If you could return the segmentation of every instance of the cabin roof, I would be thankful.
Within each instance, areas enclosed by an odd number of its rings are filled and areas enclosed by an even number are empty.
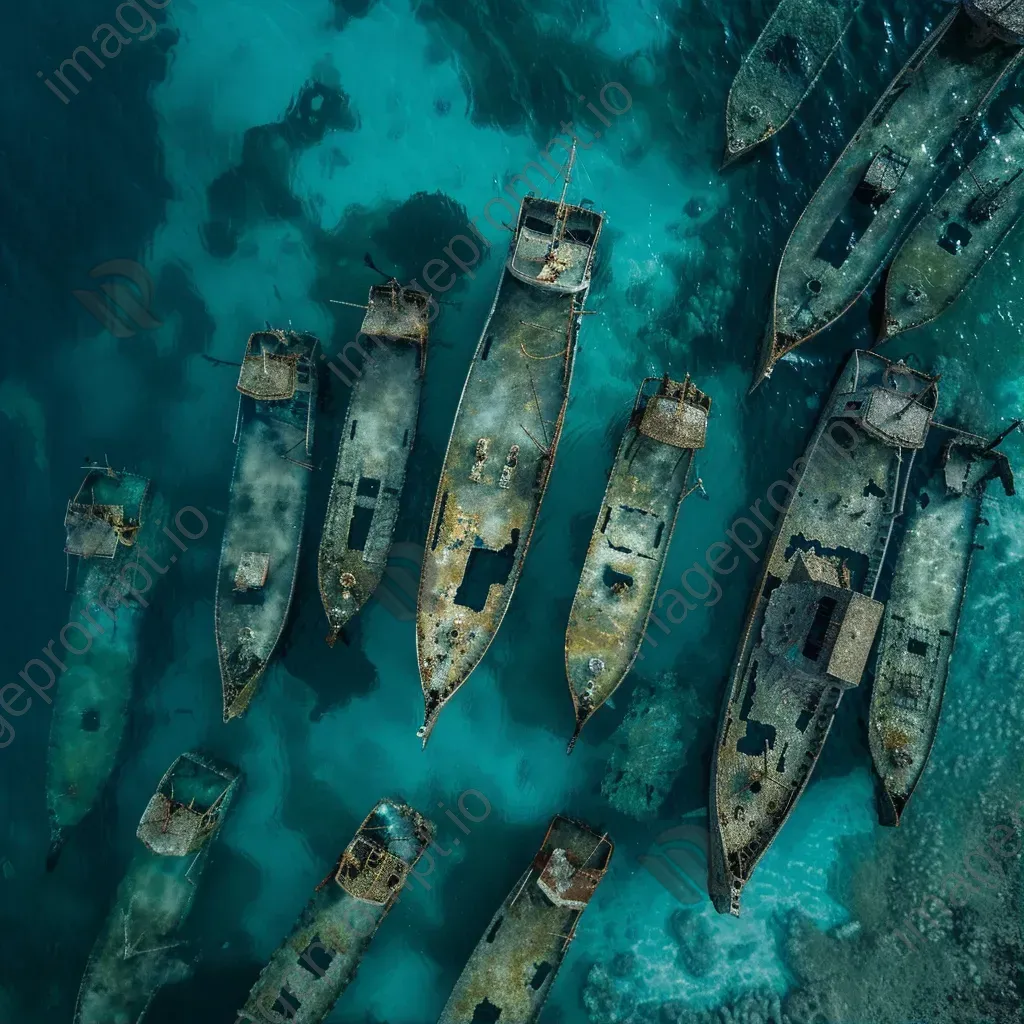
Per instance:
[[[881,440],[907,448],[919,449],[923,447],[930,423],[932,410],[919,402],[918,397],[886,387],[874,387],[871,391],[862,421],[867,431]]]
[[[125,526],[125,510],[123,505],[78,504],[69,503],[65,519],[66,537],[65,553],[82,557],[100,557],[113,558],[121,538],[120,530]]]
[[[257,552],[243,552],[235,576],[234,591],[245,591],[262,589],[268,579],[270,559],[269,553]]]
[[[241,393],[258,400],[289,400],[296,392],[298,355],[294,354],[278,354],[264,353],[256,355],[247,355],[243,362],[240,373],[237,388]]]
[[[868,657],[884,611],[884,605],[862,594],[853,592],[843,614],[833,648],[829,659],[827,671],[830,676],[852,686],[858,685],[862,679]]]
[[[552,851],[537,880],[537,884],[551,902],[558,906],[582,909],[588,904],[603,876],[603,871],[578,867],[573,864],[568,852],[558,846]]]
[[[217,821],[216,817],[194,807],[178,803],[161,792],[157,792],[151,799],[137,829],[137,837],[153,852],[166,856],[184,856],[199,849],[214,829]]]
[[[396,281],[390,281],[385,284],[372,286],[370,290],[367,310],[361,328],[362,333],[369,336],[387,337],[421,343],[426,341],[429,329],[429,297],[425,292],[401,287]]]
[[[386,904],[402,887],[409,869],[408,864],[377,841],[359,832],[341,855],[334,880],[348,893],[355,898],[378,904]]]
[[[685,385],[669,381],[660,393],[649,398],[638,429],[642,434],[672,446],[688,449],[702,449],[705,445],[708,410],[698,402],[706,397],[694,387],[686,389],[686,399],[681,398]]]

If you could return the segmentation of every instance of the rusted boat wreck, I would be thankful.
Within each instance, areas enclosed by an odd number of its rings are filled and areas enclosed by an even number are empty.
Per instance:
[[[641,384],[613,464],[601,509],[593,532],[571,610],[565,641],[566,670],[577,721],[569,752],[589,718],[613,694],[631,668],[637,654],[658,587],[679,510],[686,491],[696,452],[704,447],[711,400],[686,378],[682,383],[665,378],[646,378]],[[652,382],[659,385],[649,394]]]
[[[754,46],[744,58],[731,87],[726,108],[726,142],[723,166],[729,164],[768,139],[786,125],[818,79],[825,65],[841,41],[863,0],[781,0]]]
[[[458,980],[437,1024],[475,1024],[482,1021],[536,1024],[581,917],[608,868],[614,848],[606,833],[599,835],[584,825],[563,816],[554,816],[534,861],[496,912]]]
[[[867,351],[855,351],[840,375],[805,454],[790,471],[792,482],[775,483],[768,499],[781,512],[748,613],[725,698],[713,757],[710,805],[709,893],[717,910],[738,915],[741,890],[803,793],[822,749],[844,691],[860,684],[885,608],[874,596],[897,521],[901,517],[915,456],[927,440],[937,399],[936,379]]]
[[[971,563],[979,532],[987,525],[981,510],[988,482],[998,477],[1008,495],[1014,494],[1014,479],[1007,458],[995,448],[1019,424],[1018,420],[994,441],[945,427],[952,436],[941,445],[941,454],[932,460],[933,469],[908,510],[906,534],[899,548],[892,587],[887,599],[870,706],[869,741],[874,766],[880,782],[879,814],[882,825],[897,825],[921,777],[935,739]]]
[[[522,202],[496,295],[469,370],[447,449],[426,542],[417,605],[417,653],[425,706],[424,724],[418,732],[425,746],[439,713],[480,661],[498,630],[520,576],[559,444],[574,364],[578,333],[604,216],[587,207],[570,205],[564,201],[571,177],[568,172],[559,201],[528,197]]]
[[[67,669],[60,677],[54,700],[47,764],[47,796],[51,829],[51,844],[47,862],[48,870],[54,867],[68,830],[79,824],[95,804],[114,769],[125,729],[135,672],[138,636],[149,586],[139,576],[148,575],[147,562],[159,569],[159,552],[165,547],[155,523],[166,517],[165,506],[146,477],[104,466],[88,466],[84,479],[67,506],[65,518],[65,550],[73,593],[69,623],[91,618],[93,627],[83,626],[91,638],[83,653],[68,661]]]
[[[992,138],[908,236],[893,261],[886,279],[883,339],[930,322],[947,310],[974,280],[1024,214],[1024,109],[1013,107],[1006,132]]]
[[[317,339],[310,335],[269,328],[249,336],[237,386],[240,395],[234,440],[237,448],[217,579],[215,623],[223,696],[224,722],[244,713],[283,631],[294,589],[310,477],[317,398]]]
[[[138,826],[137,835],[141,845],[129,867],[89,959],[78,996],[74,1024],[140,1024],[160,986],[187,977],[189,957],[185,955],[178,935],[189,913],[210,849],[239,783],[236,770],[197,753],[187,753],[178,758],[163,777]]]
[[[320,885],[290,934],[262,971],[237,1019],[237,1024],[264,1024],[268,1021],[290,1021],[296,1024],[320,1024],[352,979],[379,926],[397,900],[409,873],[433,838],[433,825],[413,809],[396,800],[381,800],[363,822],[330,874]]]
[[[405,480],[407,464],[415,439],[426,360],[429,325],[428,295],[420,291],[403,288],[396,279],[371,288],[360,334],[374,342],[352,387],[319,550],[318,571],[320,593],[329,624],[328,642],[332,646],[347,621],[359,611],[380,583],[386,565]]]
[[[938,25],[890,85],[844,151],[800,217],[785,248],[777,274],[771,321],[764,340],[753,387],[769,376],[779,359],[835,321],[856,301],[890,257],[904,232],[912,223],[956,145],[985,110],[990,99],[1021,62],[1022,46],[999,35],[990,18],[957,7]]]

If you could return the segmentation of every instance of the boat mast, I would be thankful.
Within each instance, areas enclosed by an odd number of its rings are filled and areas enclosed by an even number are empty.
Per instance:
[[[566,171],[565,178],[556,213],[556,230],[553,236],[552,250],[561,242],[564,233],[566,220],[566,209],[565,198],[571,181],[571,177],[577,151],[577,144],[574,138]]]

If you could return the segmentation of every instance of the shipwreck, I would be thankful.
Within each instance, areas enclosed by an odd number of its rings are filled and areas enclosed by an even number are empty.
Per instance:
[[[469,370],[447,448],[426,543],[417,602],[417,653],[425,707],[424,723],[418,733],[425,746],[440,712],[478,664],[494,638],[520,577],[559,444],[574,364],[578,334],[603,218],[586,205],[574,206],[565,202],[573,165],[571,159],[559,201],[527,196],[522,202],[495,298]]]
[[[407,464],[415,439],[426,359],[429,318],[428,296],[420,291],[403,288],[396,279],[371,288],[360,333],[375,343],[353,385],[339,449],[318,556],[319,589],[329,624],[328,643],[333,645],[345,624],[360,610],[379,584],[385,569],[405,480]]]
[[[262,971],[237,1019],[237,1024],[287,1020],[299,1024],[320,1024],[353,978],[379,926],[407,884],[408,875],[434,836],[432,824],[405,803],[386,799],[379,802],[363,822],[331,872],[319,886],[292,931]]]
[[[657,591],[679,509],[686,492],[696,452],[704,447],[711,400],[686,378],[681,384],[666,377],[645,379],[640,385],[622,441],[618,448],[572,606],[565,641],[566,670],[577,721],[569,752],[589,718],[615,691],[629,671],[637,655]],[[649,394],[652,382],[659,386]]]
[[[791,483],[774,484],[768,498],[781,512],[748,613],[725,696],[713,758],[710,803],[709,893],[717,910],[738,915],[741,893],[753,870],[787,820],[811,777],[845,690],[860,685],[885,611],[875,594],[898,520],[902,516],[915,455],[926,443],[938,397],[937,379],[869,352],[854,351],[831,394],[805,454],[790,471]],[[784,499],[776,505],[775,491],[785,489]]]
[[[317,339],[310,335],[269,328],[249,336],[237,385],[240,395],[234,439],[237,448],[216,587],[215,629],[222,685],[225,722],[245,712],[285,626],[294,590],[310,478],[317,396]]]
[[[210,849],[239,784],[236,770],[197,753],[187,753],[178,758],[162,778],[141,819],[136,835],[141,845],[119,886],[113,907],[97,939],[86,968],[77,1000],[74,1024],[140,1024],[160,986],[187,978],[189,970],[179,933],[189,913]]]
[[[512,1024],[536,1024],[579,922],[609,866],[614,847],[607,834],[597,834],[583,824],[558,815],[552,820],[537,856],[495,914],[459,978],[437,1024],[473,1024],[508,1021]]]

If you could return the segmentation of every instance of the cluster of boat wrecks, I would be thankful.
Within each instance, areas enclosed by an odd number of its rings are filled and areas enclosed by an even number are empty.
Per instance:
[[[884,824],[898,824],[926,764],[935,737],[971,561],[986,523],[983,506],[993,479],[1012,495],[1013,473],[998,445],[1018,423],[992,439],[936,421],[939,377],[858,349],[841,372],[806,450],[781,486],[780,515],[752,599],[724,699],[711,775],[709,893],[718,911],[738,914],[741,890],[808,784],[844,692],[874,675],[868,729]],[[417,605],[416,642],[424,705],[423,742],[492,643],[519,581],[563,429],[577,344],[603,219],[589,201],[567,204],[568,174],[558,202],[529,195],[521,203],[495,299],[474,353],[450,437],[427,535]],[[971,0],[948,15],[886,93],[801,218],[784,255],[759,380],[786,353],[837,318],[857,297],[897,242],[964,129],[1020,60],[1024,38],[1024,0]],[[313,335],[269,328],[249,337],[238,376],[237,450],[217,580],[216,627],[225,722],[245,712],[281,637],[294,593],[313,461],[320,353]],[[690,378],[641,381],[608,477],[566,629],[565,664],[576,721],[569,747],[630,671],[645,633],[681,504],[703,486],[694,466],[705,440],[712,401]],[[360,333],[372,345],[352,386],[318,552],[319,586],[332,644],[383,579],[417,424],[431,317],[429,295],[390,279],[371,288]],[[192,752],[179,758],[162,779],[137,829],[140,845],[90,959],[80,994],[75,1024],[135,1024],[178,964],[174,953],[208,850],[238,787],[237,771]],[[429,820],[398,800],[381,800],[366,819],[254,986],[237,1021],[322,1021],[343,990],[434,835]],[[442,1014],[440,1024],[535,1022],[582,913],[608,867],[613,847],[608,835],[560,815],[553,820],[536,857],[489,924]],[[991,141],[903,244],[889,275],[886,333],[921,324],[950,304],[990,256],[1020,214],[1024,117],[1015,112],[1010,132]],[[114,765],[127,711],[138,608],[123,587],[114,638],[62,678],[53,719],[48,787],[55,850],[95,801]],[[807,92],[860,4],[856,1],[783,0],[730,94],[727,155],[734,158],[782,126]],[[78,558],[76,601],[97,612],[134,551],[161,543],[149,480],[93,466],[66,511],[67,553]]]

